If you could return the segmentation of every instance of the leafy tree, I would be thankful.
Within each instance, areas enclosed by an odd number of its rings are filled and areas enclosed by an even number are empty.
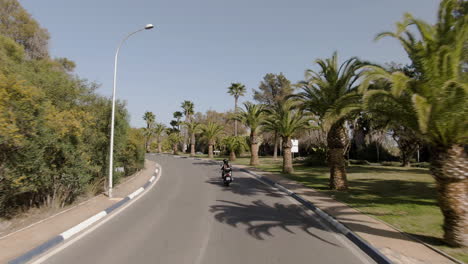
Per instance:
[[[306,80],[301,82],[302,90],[298,95],[302,101],[302,107],[316,116],[321,120],[321,124],[327,132],[328,158],[328,162],[330,169],[330,189],[345,190],[348,188],[345,166],[345,155],[349,141],[344,125],[345,120],[358,113],[361,108],[361,96],[357,90],[357,81],[361,78],[362,74],[361,68],[365,65],[355,58],[348,59],[340,67],[338,64],[338,58],[336,52],[330,58],[325,60],[319,59],[316,62],[320,68],[319,73],[312,70],[306,70]]]
[[[367,90],[365,97],[368,106],[390,102],[405,108],[397,111],[400,115],[395,115],[392,109],[381,109],[381,113],[400,123],[416,132],[429,145],[432,152],[431,159],[431,172],[437,183],[439,205],[444,216],[444,237],[447,243],[454,246],[468,246],[467,228],[468,224],[468,211],[466,205],[468,201],[468,174],[466,144],[468,137],[468,123],[464,121],[468,115],[468,85],[463,81],[464,49],[468,36],[468,15],[459,11],[463,9],[464,1],[450,0],[444,0],[440,3],[436,25],[431,25],[419,19],[414,18],[411,14],[405,14],[403,21],[398,23],[396,32],[385,32],[378,35],[377,39],[388,36],[397,39],[406,51],[416,70],[421,76],[417,79],[409,77],[401,72],[390,73],[380,67],[369,67],[366,76],[366,80],[363,84],[363,91],[371,83],[376,80],[383,79],[391,83],[392,87],[389,91],[381,90]],[[410,99],[407,103],[401,103],[397,101],[407,94]],[[408,28],[412,26],[416,28],[419,38]]]
[[[9,37],[24,47],[25,51],[29,58],[38,59],[48,57],[48,46],[49,34],[47,30],[43,28],[41,28],[37,21],[33,19],[29,13],[23,8],[17,0],[0,0],[0,34]]]
[[[234,97],[235,101],[235,104],[234,113],[237,113],[237,106],[239,97],[244,96],[246,91],[246,86],[240,83],[232,83],[230,87],[228,87],[228,94],[229,94]],[[235,121],[234,134],[236,137],[237,135],[237,120],[233,120]]]
[[[203,132],[204,137],[207,139],[208,143],[208,154],[209,158],[213,158],[214,157],[213,152],[213,148],[215,144],[218,137],[222,134],[223,130],[223,126],[220,125],[216,123],[210,122],[208,124],[200,126]]]
[[[254,99],[260,103],[264,104],[268,107],[274,107],[276,104],[281,103],[289,96],[293,93],[294,89],[291,85],[290,81],[281,73],[277,75],[277,74],[268,73],[264,77],[263,81],[259,84],[259,90],[254,90]],[[274,149],[273,156],[276,161],[278,153],[278,135],[277,131],[267,129],[266,131],[270,131],[274,133]]]
[[[265,117],[265,109],[264,105],[249,103],[251,102],[245,102],[244,105],[245,110],[243,109],[236,115],[235,119],[240,121],[246,126],[250,129],[250,140],[251,156],[250,165],[255,166],[259,164],[259,160],[258,153],[260,141],[258,137],[258,132],[263,120]]]
[[[272,108],[268,109],[268,116],[263,123],[267,126],[274,128],[282,138],[283,150],[283,173],[292,173],[294,172],[292,160],[292,154],[291,150],[292,146],[292,137],[300,131],[309,127],[310,117],[299,108],[297,102],[291,99],[290,99],[278,104]]]

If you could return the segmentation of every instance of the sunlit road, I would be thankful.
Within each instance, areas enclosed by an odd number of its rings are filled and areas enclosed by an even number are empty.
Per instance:
[[[235,182],[229,187],[224,187],[220,180],[219,166],[204,161],[178,158],[167,156],[149,156],[162,166],[162,176],[153,188],[140,199],[103,225],[46,260],[46,263],[107,263],[111,264],[128,263],[202,263],[213,264],[230,263],[234,264],[261,263],[373,263],[368,257],[344,238],[319,222],[319,218],[311,212],[306,211],[299,205],[281,192],[267,186],[243,172],[234,172]]]

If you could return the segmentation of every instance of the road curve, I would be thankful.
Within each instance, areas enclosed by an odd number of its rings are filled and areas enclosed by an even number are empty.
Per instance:
[[[229,187],[222,186],[220,179],[219,166],[205,161],[179,158],[168,156],[150,156],[149,158],[158,162],[162,167],[163,172],[160,180],[150,191],[129,207],[89,234],[69,245],[46,260],[45,263],[107,263],[111,264],[130,263],[157,263],[230,264],[295,263],[374,263],[369,258],[341,235],[336,233],[320,222],[319,217],[307,210],[282,193],[241,172],[234,172],[235,182]]]

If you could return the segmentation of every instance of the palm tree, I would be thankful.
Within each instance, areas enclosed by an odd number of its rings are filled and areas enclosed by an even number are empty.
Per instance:
[[[202,126],[201,128],[206,139],[207,139],[209,148],[208,149],[208,154],[209,158],[213,158],[213,147],[215,143],[217,138],[223,131],[223,126],[213,122],[209,122],[208,124]]]
[[[156,118],[154,114],[152,112],[146,111],[143,116],[143,118],[146,122],[146,127],[144,131],[145,139],[145,148],[146,152],[149,152],[150,142],[151,144],[151,139],[153,135],[153,131],[154,123]]]
[[[230,154],[229,160],[231,161],[235,161],[236,159],[236,152],[239,152],[246,148],[246,141],[244,137],[238,136],[229,136],[225,138],[224,138],[222,142],[226,147]]]
[[[161,153],[162,152],[161,139],[162,134],[165,132],[166,128],[166,126],[164,124],[160,123],[156,123],[155,127],[154,128],[154,134],[156,137],[157,143],[158,153]]]
[[[330,189],[345,190],[348,188],[345,166],[345,156],[349,141],[347,133],[344,126],[345,120],[353,114],[357,114],[361,108],[361,100],[362,96],[357,92],[357,87],[356,83],[362,75],[361,68],[365,65],[355,58],[352,58],[346,61],[340,66],[338,64],[338,58],[336,52],[330,58],[325,60],[319,59],[316,62],[320,68],[319,73],[312,70],[306,70],[306,80],[301,82],[302,90],[298,95],[302,102],[302,107],[310,112],[319,118],[321,124],[327,133],[328,157],[328,162],[330,169]]]
[[[176,120],[175,119],[176,123],[177,129],[180,130],[180,127],[181,119],[183,115],[183,113],[179,111],[177,111],[173,113],[173,116]]]
[[[254,104],[247,101],[244,105],[245,110],[241,108],[241,112],[235,116],[235,120],[241,121],[245,126],[249,127],[250,131],[250,142],[251,154],[250,165],[253,166],[259,165],[259,161],[258,152],[260,143],[257,134],[262,122],[265,117],[265,109],[264,105],[258,104]]]
[[[282,138],[283,150],[283,172],[289,174],[294,172],[292,161],[292,151],[291,153],[292,144],[291,140],[293,136],[303,129],[307,128],[311,119],[308,114],[304,113],[303,110],[298,107],[298,103],[292,99],[290,99],[276,105],[275,107],[268,109],[268,117],[263,121],[264,126],[274,128]]]
[[[238,100],[240,96],[244,96],[246,91],[246,87],[240,83],[232,83],[230,87],[228,87],[228,93],[233,96],[235,100],[235,104],[234,113],[237,113],[237,108]],[[237,120],[233,120],[235,121],[235,130],[234,135],[237,136]]]
[[[185,117],[185,122],[192,122],[192,116],[194,113],[194,103],[190,101],[186,100],[182,102],[181,107],[183,109],[183,113]],[[187,144],[188,139],[189,135],[188,131],[184,130],[183,132],[184,136],[184,146],[188,145]]]
[[[182,140],[182,138],[178,131],[174,130],[170,130],[172,131],[168,131],[169,137],[168,135],[168,139],[173,148],[173,155],[177,155],[178,153],[178,145]]]
[[[390,73],[379,67],[369,67],[363,87],[367,106],[389,102],[393,103],[398,99],[406,97],[410,98],[406,104],[394,104],[407,107],[397,112],[402,115],[392,114],[393,109],[380,109],[380,114],[384,114],[399,122],[417,133],[431,149],[431,172],[437,183],[439,205],[444,216],[444,238],[447,243],[454,246],[468,247],[467,229],[468,225],[468,198],[467,194],[468,186],[468,158],[466,150],[466,142],[468,142],[468,123],[465,119],[468,115],[468,86],[464,79],[463,65],[467,62],[463,60],[464,50],[468,37],[468,15],[459,11],[462,7],[464,1],[450,0],[444,0],[440,3],[437,23],[432,25],[415,18],[410,14],[405,14],[403,21],[397,24],[396,32],[385,32],[378,35],[377,39],[387,36],[395,38],[399,41],[407,53],[420,77],[416,79],[407,76],[401,72]],[[366,90],[367,85],[378,79],[383,79],[391,83],[392,87],[390,91],[381,91]],[[414,26],[419,34],[417,38],[407,27]]]
[[[196,134],[200,132],[201,132],[201,124],[196,122],[192,122],[194,121],[190,122],[184,122],[185,128],[186,126],[187,131],[190,135],[191,139],[190,142],[191,146],[190,151],[190,156],[195,156],[195,152]]]

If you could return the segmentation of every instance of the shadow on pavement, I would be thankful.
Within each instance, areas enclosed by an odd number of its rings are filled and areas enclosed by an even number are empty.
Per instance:
[[[290,233],[295,234],[291,229],[293,227],[299,228],[311,236],[333,246],[340,247],[340,246],[313,233],[313,229],[326,230],[317,222],[312,220],[311,216],[306,213],[302,207],[294,204],[287,205],[276,203],[272,206],[266,204],[260,200],[253,201],[252,204],[244,204],[222,200],[217,200],[220,204],[211,206],[210,211],[215,214],[214,216],[217,221],[224,223],[237,228],[240,223],[247,226],[246,232],[255,239],[263,240],[267,237],[274,237],[273,229],[280,228]]]
[[[202,162],[194,162],[191,164],[196,165],[212,166],[220,166],[216,163],[215,163],[204,161],[200,161]]]
[[[234,177],[234,180],[229,187],[224,186],[221,177],[217,177],[215,178],[211,178],[205,182],[207,183],[218,186],[224,191],[229,192],[236,194],[248,196],[260,195],[260,194],[275,198],[284,197],[284,194],[277,190],[263,184],[252,178],[248,178],[240,177],[238,178]]]

